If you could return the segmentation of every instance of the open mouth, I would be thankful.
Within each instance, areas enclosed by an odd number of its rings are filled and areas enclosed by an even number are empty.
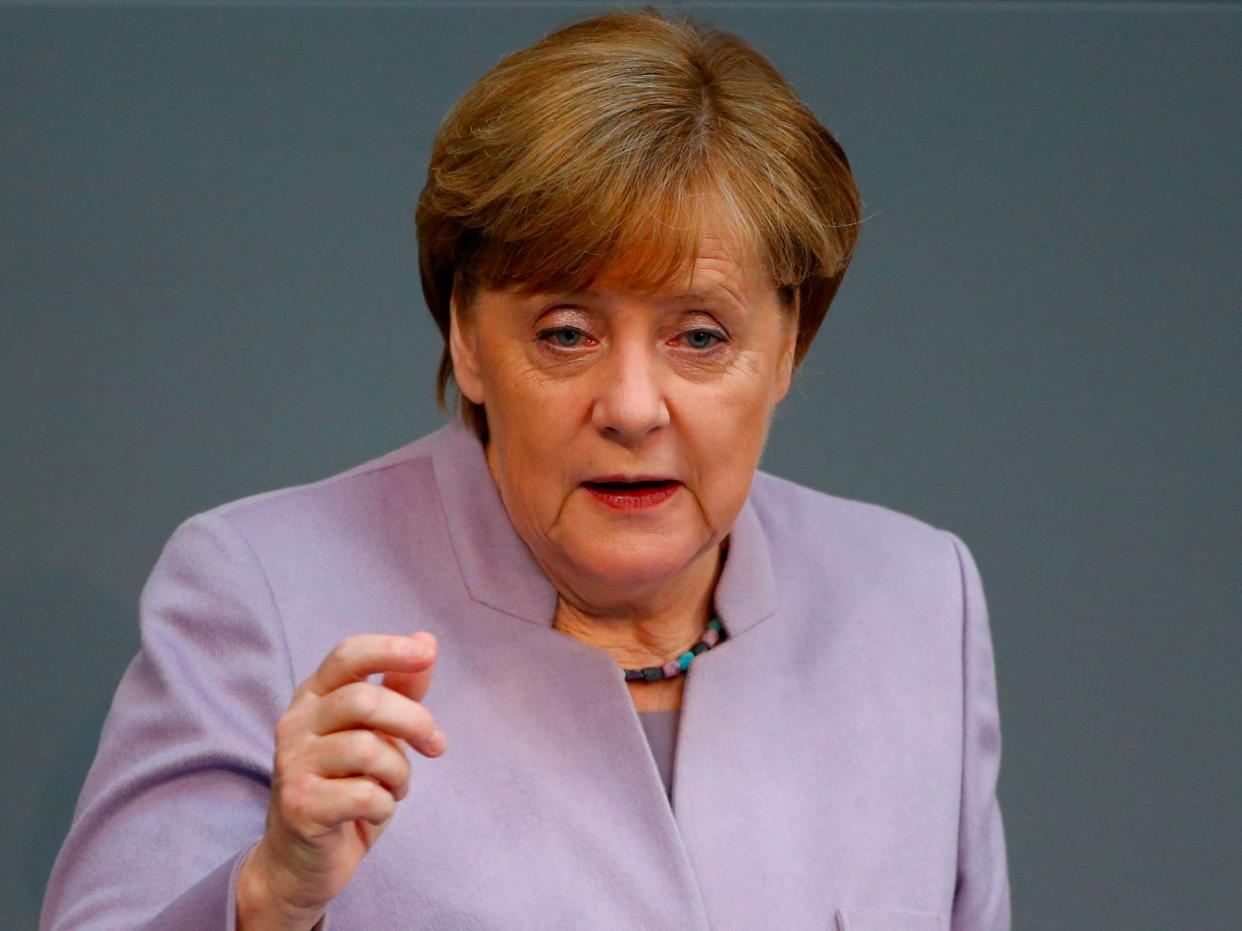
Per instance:
[[[638,480],[636,481],[591,481],[583,482],[583,486],[591,495],[604,504],[617,510],[632,510],[655,506],[671,498],[682,485],[677,480]]]
[[[678,483],[673,480],[645,480],[629,482],[619,481],[597,482],[590,481],[583,484],[589,488],[608,493],[636,493],[669,487]]]

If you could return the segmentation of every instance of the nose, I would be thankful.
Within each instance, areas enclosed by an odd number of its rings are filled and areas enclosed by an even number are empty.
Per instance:
[[[669,423],[669,414],[658,360],[651,348],[634,341],[626,345],[617,344],[612,350],[606,363],[600,367],[597,392],[592,411],[592,422],[603,436],[628,447],[638,446],[650,435]]]

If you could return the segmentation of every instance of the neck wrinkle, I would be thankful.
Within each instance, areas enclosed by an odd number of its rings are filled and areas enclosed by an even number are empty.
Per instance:
[[[620,616],[594,613],[572,604],[562,596],[558,596],[554,628],[565,634],[611,654],[622,667],[633,668],[663,664],[685,652],[701,638],[714,612],[714,593],[721,574],[727,550],[727,537],[725,542],[716,545],[713,565],[706,584],[697,584],[698,593],[660,612],[637,618],[629,613]]]

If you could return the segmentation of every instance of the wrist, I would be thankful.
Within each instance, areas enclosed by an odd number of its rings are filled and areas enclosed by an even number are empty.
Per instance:
[[[326,907],[301,906],[292,904],[279,894],[279,884],[275,882],[265,838],[249,852],[238,874],[236,889],[237,931],[310,931],[323,916]]]

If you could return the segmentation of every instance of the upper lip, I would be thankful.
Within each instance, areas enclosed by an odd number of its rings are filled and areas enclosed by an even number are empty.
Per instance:
[[[664,475],[644,474],[631,475],[619,474],[592,477],[584,480],[584,483],[607,484],[649,482],[671,482],[677,480],[669,476]]]

